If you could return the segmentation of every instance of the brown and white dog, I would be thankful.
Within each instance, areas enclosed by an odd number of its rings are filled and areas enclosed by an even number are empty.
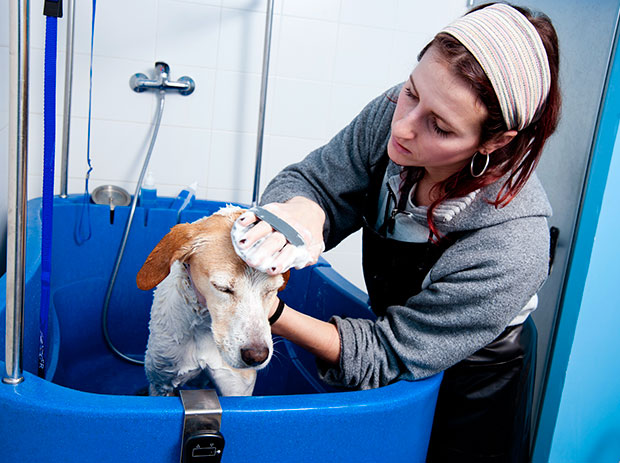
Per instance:
[[[268,313],[278,291],[284,288],[289,274],[272,276],[249,267],[235,252],[231,240],[231,227],[243,210],[229,205],[210,216],[191,223],[177,225],[156,245],[136,277],[139,289],[148,290],[158,285],[154,293],[149,326],[150,331],[145,359],[145,367],[150,395],[173,395],[176,389],[192,380],[200,379],[203,373],[222,396],[251,395],[256,381],[256,371],[266,366],[271,359],[273,348]]]

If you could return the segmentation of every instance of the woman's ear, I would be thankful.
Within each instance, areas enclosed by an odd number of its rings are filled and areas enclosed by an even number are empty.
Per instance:
[[[478,150],[481,154],[490,154],[494,151],[503,147],[512,141],[518,133],[516,130],[509,130],[493,138],[482,145],[480,147]]]

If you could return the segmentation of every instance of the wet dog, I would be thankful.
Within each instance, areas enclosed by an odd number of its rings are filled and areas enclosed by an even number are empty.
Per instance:
[[[231,240],[231,228],[237,217],[243,212],[242,208],[227,206],[210,216],[191,223],[177,225],[160,241],[149,255],[137,276],[137,284],[140,289],[148,290],[156,286],[152,305],[145,365],[150,395],[174,395],[176,389],[191,381],[202,387],[213,386],[222,396],[251,395],[256,381],[256,371],[266,366],[271,359],[273,348],[268,313],[279,290],[284,288],[289,274],[272,276],[249,267],[235,252]]]

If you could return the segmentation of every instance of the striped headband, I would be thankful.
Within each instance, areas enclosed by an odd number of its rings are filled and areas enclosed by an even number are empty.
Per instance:
[[[498,98],[504,119],[509,129],[521,130],[531,123],[546,100],[550,86],[550,69],[545,49],[539,34],[527,18],[514,8],[506,4],[498,3],[473,12],[458,19],[441,31],[451,35],[464,45],[479,63],[490,81]]]

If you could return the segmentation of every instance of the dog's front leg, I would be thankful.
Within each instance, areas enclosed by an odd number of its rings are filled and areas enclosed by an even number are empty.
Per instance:
[[[149,384],[149,396],[174,396],[175,392],[173,388],[166,387],[162,385]]]

